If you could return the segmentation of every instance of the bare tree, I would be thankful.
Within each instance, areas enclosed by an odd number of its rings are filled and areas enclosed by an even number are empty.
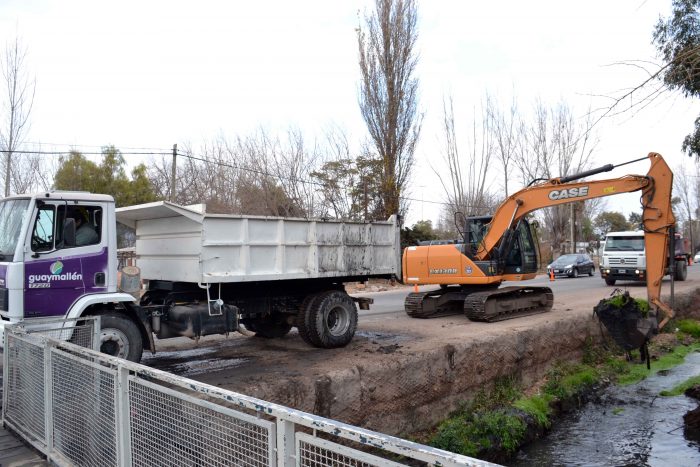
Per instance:
[[[364,18],[364,27],[358,27],[359,63],[362,77],[359,98],[360,109],[377,152],[383,163],[381,175],[383,211],[380,216],[384,218],[395,213],[402,213],[406,210],[405,199],[401,196],[404,191],[414,163],[414,153],[420,132],[422,117],[418,111],[418,79],[414,76],[417,60],[415,47],[418,34],[417,25],[417,8],[414,0],[375,0],[375,10]]]
[[[461,212],[467,215],[476,215],[487,214],[492,211],[495,204],[494,196],[490,193],[487,173],[495,148],[494,142],[492,138],[493,133],[489,128],[490,121],[488,109],[483,109],[480,126],[475,117],[472,122],[471,137],[467,149],[466,156],[461,156],[455,126],[454,108],[452,98],[448,97],[443,103],[444,161],[448,173],[445,177],[440,171],[435,170],[446,194],[448,205],[444,217],[453,217],[455,212]],[[487,105],[491,102],[487,99]]]
[[[0,147],[5,151],[4,164],[5,181],[4,179],[4,195],[8,196],[11,190],[12,168],[12,159],[15,152],[22,143],[29,127],[29,118],[33,103],[35,88],[35,81],[28,76],[25,62],[28,51],[22,46],[19,38],[15,37],[14,41],[7,44],[0,62],[0,67],[5,88],[2,113],[3,122],[0,126]]]
[[[504,177],[504,187],[505,197],[507,198],[509,194],[509,187],[508,183],[511,176],[510,171],[516,154],[520,145],[520,140],[522,125],[518,112],[516,99],[514,97],[507,112],[501,109],[491,96],[486,96],[487,103],[486,107],[488,114],[489,123],[488,127],[492,133],[495,146],[495,155],[500,162],[503,169]]]
[[[310,174],[318,185],[321,199],[320,212],[321,217],[333,217],[341,219],[352,219],[354,201],[353,196],[354,188],[357,184],[360,177],[350,148],[350,144],[346,132],[339,127],[335,126],[327,129],[325,133],[325,141],[322,149],[324,159],[319,168]]]
[[[206,203],[210,212],[303,217],[316,215],[319,207],[317,188],[310,180],[310,175],[316,167],[317,155],[315,148],[308,148],[299,130],[290,129],[285,140],[275,137],[260,129],[255,134],[230,140],[220,137],[194,151],[185,144],[178,159],[176,203],[185,204]],[[154,160],[149,169],[149,174],[158,197],[165,199],[170,192],[171,158],[163,156],[160,160]]]
[[[588,111],[586,118],[581,121],[575,119],[569,106],[564,101],[551,109],[539,100],[535,105],[533,122],[525,127],[524,135],[525,143],[514,159],[516,165],[519,169],[524,186],[537,179],[546,179],[573,174],[585,170],[591,162],[593,152],[597,143],[597,138],[592,131],[593,122]],[[558,249],[571,231],[575,208],[571,205],[553,207],[542,211],[553,248]]]
[[[673,188],[674,196],[677,196],[680,200],[678,204],[680,213],[679,217],[684,218],[687,229],[688,236],[692,245],[695,246],[693,227],[693,216],[698,207],[698,199],[695,192],[697,181],[694,181],[692,176],[687,169],[685,164],[681,163],[676,168],[674,172],[673,183]]]

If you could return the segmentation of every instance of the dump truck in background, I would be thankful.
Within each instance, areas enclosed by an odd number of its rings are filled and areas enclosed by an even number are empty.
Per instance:
[[[155,352],[154,336],[163,339],[185,336],[195,339],[207,335],[244,331],[268,338],[285,336],[295,325],[304,342],[322,348],[342,347],[352,340],[357,326],[357,306],[368,308],[372,299],[351,297],[345,292],[344,283],[400,276],[399,228],[395,215],[386,222],[360,223],[271,217],[207,214],[202,207],[183,207],[165,201],[116,209],[111,196],[77,192],[50,192],[4,198],[0,205],[0,326],[23,321],[27,327],[38,327],[47,318],[101,315],[101,351],[137,362],[145,348]],[[146,286],[141,295],[117,289],[117,221],[135,229],[135,260]],[[96,235],[84,236],[85,227],[94,230]]]
[[[647,279],[646,254],[644,238],[644,231],[631,231],[609,232],[606,236],[604,249],[600,264],[601,276],[607,285],[612,286],[619,280],[638,281],[645,282]],[[674,233],[674,264],[669,266],[669,260],[666,261],[667,273],[673,276],[674,280],[683,281],[687,278],[687,267],[691,262],[690,240],[679,233]]]

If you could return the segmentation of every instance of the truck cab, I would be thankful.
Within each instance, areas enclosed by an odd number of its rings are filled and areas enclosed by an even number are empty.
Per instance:
[[[609,232],[606,236],[600,267],[601,275],[607,285],[615,285],[617,280],[646,281],[646,262],[644,236],[644,231],[634,231]]]
[[[119,309],[122,314],[127,312],[127,304],[135,302],[132,296],[117,291],[117,265],[116,248],[115,205],[112,196],[79,192],[44,192],[35,194],[9,197],[0,201],[0,333],[6,324],[22,322],[29,328],[41,328],[44,321],[61,317],[75,318],[87,315],[103,314]],[[109,346],[110,336],[103,334],[103,343]]]

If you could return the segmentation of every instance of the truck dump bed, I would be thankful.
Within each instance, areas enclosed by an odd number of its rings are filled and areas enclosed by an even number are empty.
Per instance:
[[[244,282],[337,277],[349,280],[353,278],[400,276],[400,253],[399,230],[394,215],[388,221],[367,223],[237,215],[207,214],[202,208],[181,206],[163,201],[116,209],[117,221],[136,229],[136,265],[140,268],[143,279],[206,283]]]

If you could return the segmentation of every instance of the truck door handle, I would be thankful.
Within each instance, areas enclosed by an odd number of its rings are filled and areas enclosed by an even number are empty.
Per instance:
[[[105,277],[106,277],[104,272],[96,272],[94,276],[94,284],[97,286],[104,286],[105,284]]]

